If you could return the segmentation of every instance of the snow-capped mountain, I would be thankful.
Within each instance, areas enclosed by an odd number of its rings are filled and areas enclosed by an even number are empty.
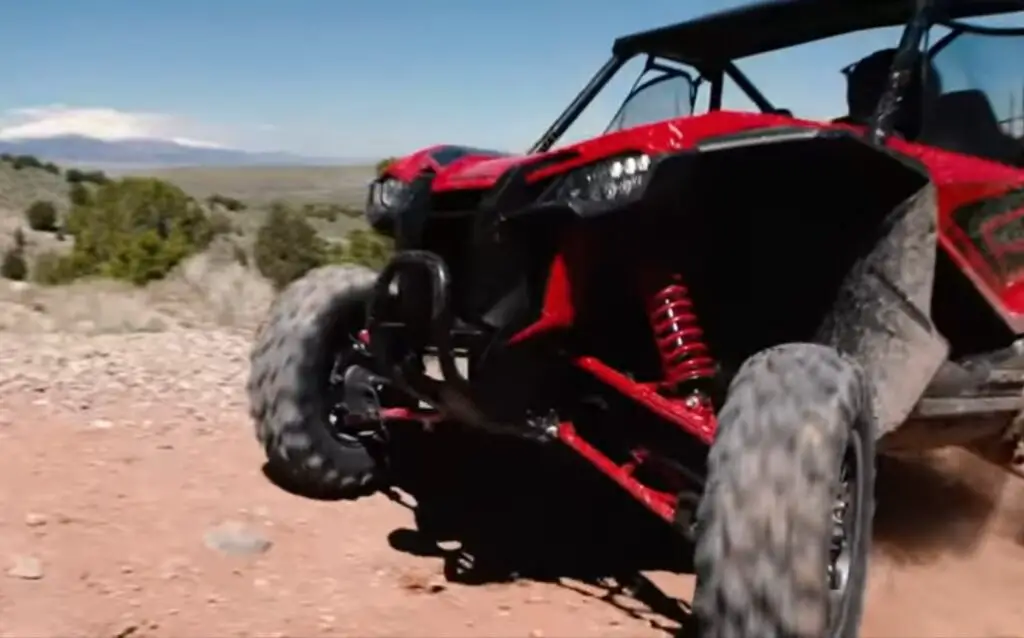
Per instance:
[[[108,140],[79,135],[58,135],[46,137],[0,139],[0,154],[27,154],[60,164],[121,167],[219,166],[308,165],[345,163],[337,159],[308,157],[281,152],[254,152],[227,148],[186,140],[171,140],[144,138]]]

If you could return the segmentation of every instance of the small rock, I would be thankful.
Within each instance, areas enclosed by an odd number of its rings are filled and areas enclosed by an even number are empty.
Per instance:
[[[228,521],[207,531],[204,536],[204,543],[209,549],[232,555],[252,555],[266,552],[272,545],[271,541],[258,531],[247,526],[243,523],[236,521]]]
[[[36,557],[25,555],[17,555],[12,558],[12,565],[6,572],[9,577],[25,580],[38,580],[43,578],[44,573],[41,561]]]
[[[41,513],[30,512],[25,515],[25,524],[29,527],[40,527],[46,525],[48,521],[47,517]]]
[[[111,421],[104,419],[95,419],[90,423],[90,427],[94,429],[109,429],[113,427],[113,423]]]
[[[404,589],[409,591],[421,593],[430,593],[434,594],[442,592],[447,588],[439,576],[420,572],[408,572],[399,575],[398,581],[400,586]]]
[[[543,631],[539,629],[534,629],[529,634],[530,638],[544,638],[544,634],[545,635]]]

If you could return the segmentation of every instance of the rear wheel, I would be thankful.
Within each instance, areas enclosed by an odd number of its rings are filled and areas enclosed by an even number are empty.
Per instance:
[[[292,488],[305,494],[335,498],[350,498],[370,492],[379,474],[379,463],[362,439],[340,430],[335,418],[339,399],[335,384],[341,368],[353,365],[359,348],[357,336],[365,325],[366,307],[377,275],[371,270],[354,266],[330,266],[313,270],[287,287],[276,300],[254,343],[247,391],[257,436],[266,453],[270,470]]]
[[[697,574],[694,608],[701,638],[852,638],[857,635],[862,613],[873,507],[875,425],[859,369],[831,348],[810,344],[790,344],[769,349],[749,359],[737,373],[719,418],[719,429],[709,457],[709,476],[697,516],[695,565]]]

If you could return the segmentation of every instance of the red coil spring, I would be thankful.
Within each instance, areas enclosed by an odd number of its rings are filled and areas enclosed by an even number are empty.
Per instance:
[[[661,358],[665,380],[673,385],[713,378],[716,372],[716,364],[704,339],[704,334],[698,322],[688,290],[675,275],[670,284],[663,287],[649,297],[648,306],[649,318]]]

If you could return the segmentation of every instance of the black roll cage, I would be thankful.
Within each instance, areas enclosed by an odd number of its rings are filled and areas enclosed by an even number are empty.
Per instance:
[[[898,108],[915,63],[925,63],[964,33],[1014,35],[1024,36],[1024,28],[1007,28],[973,25],[935,15],[932,0],[914,0],[916,9],[905,26],[898,45],[894,63],[890,71],[888,88],[880,100],[866,134],[871,143],[880,144],[893,132],[892,119]],[[649,56],[644,71],[662,68],[653,52],[633,49],[623,55],[614,49],[612,56],[598,71],[554,122],[528,150],[529,154],[547,151],[569,128],[624,65],[638,55]],[[721,109],[722,90],[725,78],[730,78],[761,112],[770,113],[779,111],[737,66],[734,61],[709,61],[689,63],[711,87],[709,110],[713,111]],[[946,26],[951,31],[932,45],[923,61],[917,54],[930,28],[935,25]],[[636,91],[635,85],[630,94]]]

